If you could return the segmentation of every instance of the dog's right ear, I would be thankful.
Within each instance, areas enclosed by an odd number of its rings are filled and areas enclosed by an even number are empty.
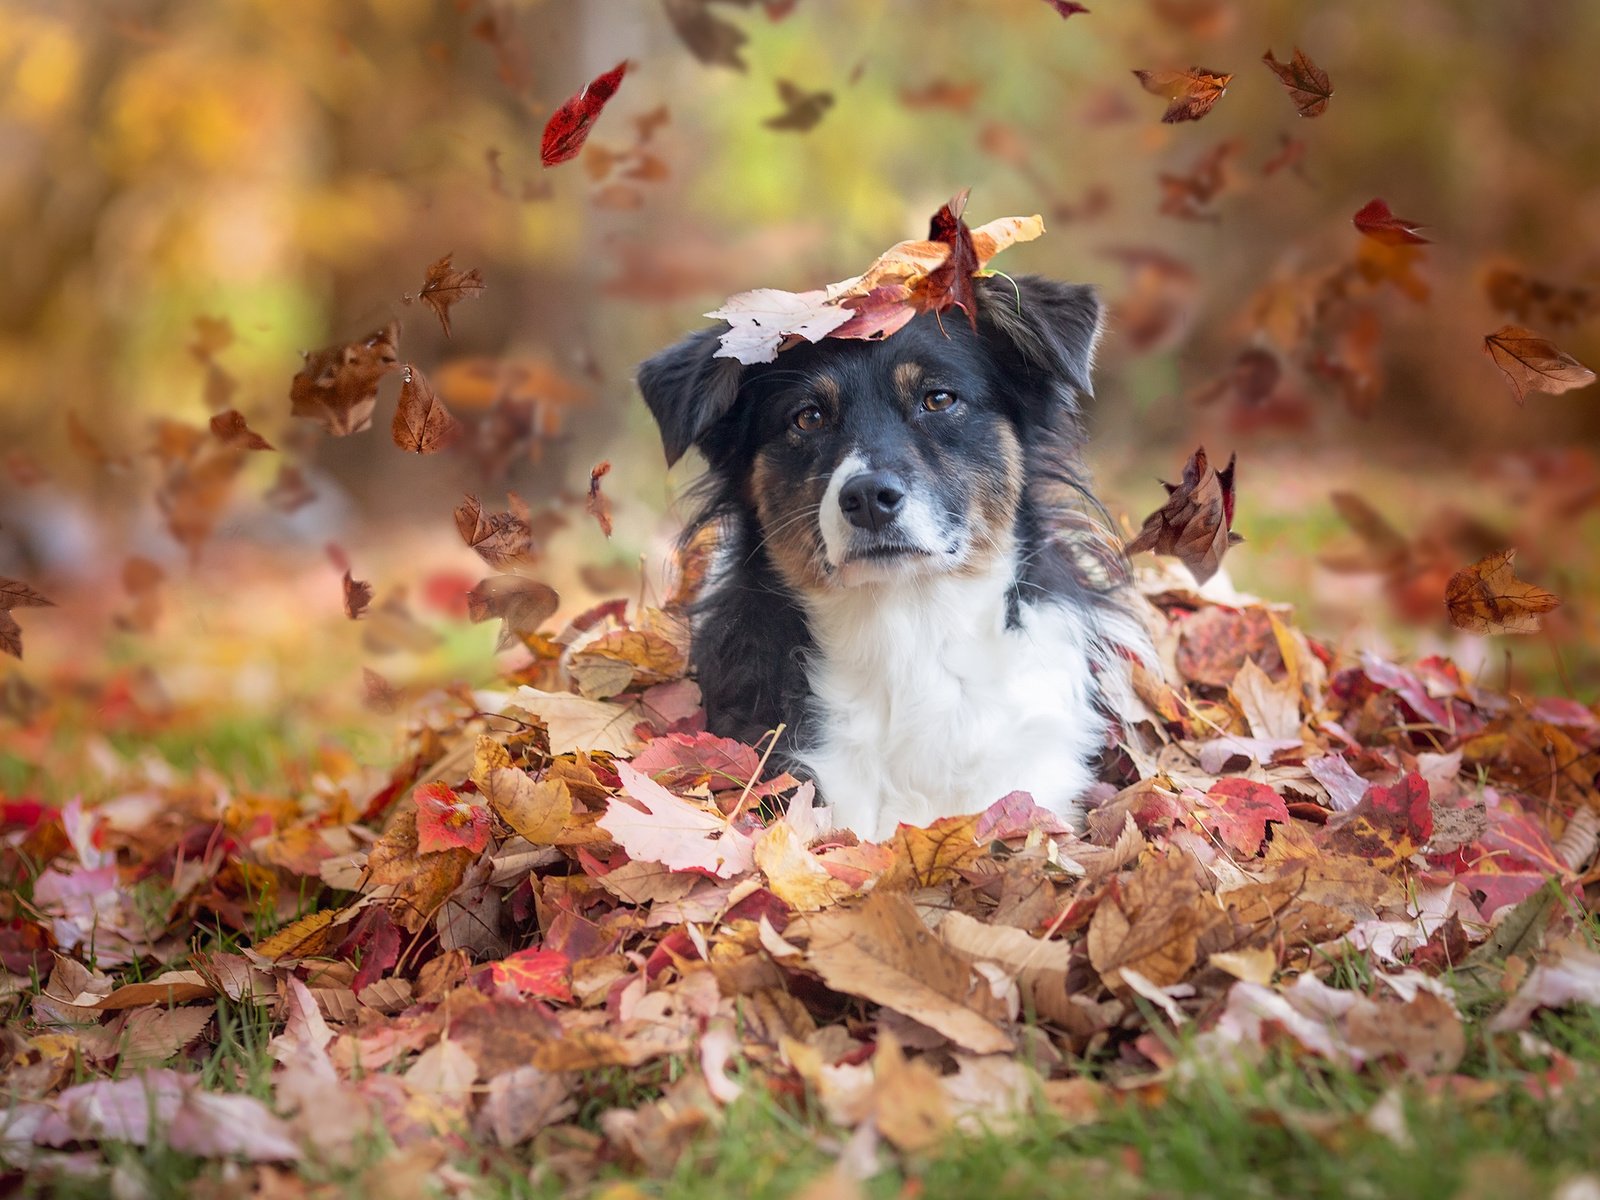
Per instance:
[[[656,420],[661,433],[668,466],[672,466],[732,409],[739,390],[741,367],[736,359],[715,357],[725,324],[695,333],[645,361],[638,370],[637,381],[644,400]]]

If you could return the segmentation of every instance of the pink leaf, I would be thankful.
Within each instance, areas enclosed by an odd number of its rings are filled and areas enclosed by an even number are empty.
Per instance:
[[[674,795],[627,763],[616,763],[624,798],[613,798],[597,823],[636,861],[659,862],[674,870],[698,870],[727,879],[753,868],[753,844],[749,836],[739,831],[722,815]]]

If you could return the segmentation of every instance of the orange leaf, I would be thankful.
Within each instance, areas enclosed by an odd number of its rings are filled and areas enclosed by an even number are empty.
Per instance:
[[[1196,120],[1205,116],[1225,93],[1232,74],[1219,74],[1200,67],[1192,67],[1186,70],[1133,71],[1146,91],[1167,98],[1169,104],[1161,119],[1165,124]]]
[[[404,369],[402,386],[392,425],[392,435],[395,445],[408,453],[431,454],[447,448],[460,438],[463,427],[449,411],[421,371],[408,364]]]
[[[1450,578],[1446,588],[1445,601],[1453,626],[1472,633],[1536,633],[1541,628],[1541,616],[1560,605],[1560,599],[1544,589],[1516,578],[1512,566],[1515,550],[1511,549],[1490,556],[1458,572]]]
[[[1595,373],[1549,341],[1524,328],[1507,324],[1484,338],[1485,351],[1505,376],[1519,404],[1524,402],[1529,390],[1558,394],[1588,385],[1595,380]]]

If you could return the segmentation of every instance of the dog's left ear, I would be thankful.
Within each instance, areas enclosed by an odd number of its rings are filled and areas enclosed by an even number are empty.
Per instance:
[[[732,409],[739,392],[741,365],[733,358],[715,357],[725,325],[718,325],[691,335],[640,364],[637,376],[638,387],[660,430],[668,466],[673,465]]]
[[[980,281],[981,328],[990,336],[997,337],[1021,357],[1026,366],[1085,396],[1092,396],[1092,364],[1103,325],[1103,309],[1092,286],[1065,284],[1034,275],[1025,275],[1010,279],[996,275]]]

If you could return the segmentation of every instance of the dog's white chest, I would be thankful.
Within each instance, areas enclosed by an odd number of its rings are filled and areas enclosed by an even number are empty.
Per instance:
[[[1077,815],[1077,800],[1091,780],[1090,761],[1102,747],[1106,721],[1094,707],[1090,623],[1078,609],[1058,603],[1023,607],[1019,627],[1006,628],[1005,594],[1010,570],[979,577],[910,580],[828,596],[809,609],[818,651],[809,669],[817,719],[801,758],[814,773],[824,800],[833,807],[833,822],[872,840],[888,837],[898,823],[924,824],[938,817],[976,812],[1012,790],[1028,790],[1038,804],[1069,817]]]

